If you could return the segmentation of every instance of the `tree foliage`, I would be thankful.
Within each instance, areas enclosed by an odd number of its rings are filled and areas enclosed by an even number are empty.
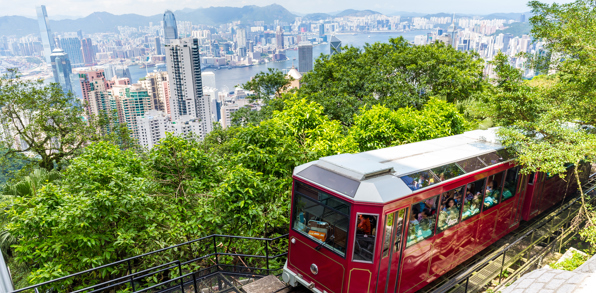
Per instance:
[[[404,107],[420,108],[433,96],[451,102],[469,99],[473,94],[482,90],[484,84],[482,77],[483,62],[475,52],[461,52],[440,42],[423,46],[414,46],[401,37],[392,39],[387,43],[366,44],[362,50],[351,46],[342,49],[342,53],[331,56],[323,55],[315,61],[314,70],[304,75],[301,87],[298,92],[300,96],[321,104],[331,119],[340,121],[345,125],[351,125],[353,116],[365,105],[370,106],[377,104],[382,104],[394,110]]]
[[[44,85],[42,80],[34,81],[26,81],[21,79],[16,70],[12,70],[0,79],[0,123],[1,147],[6,150],[3,163],[8,165],[16,153],[29,153],[37,157],[39,166],[48,170],[62,167],[63,162],[75,156],[87,143],[104,139],[101,129],[106,122],[101,116],[88,122],[83,117],[84,110],[70,93],[66,96],[56,84]]]

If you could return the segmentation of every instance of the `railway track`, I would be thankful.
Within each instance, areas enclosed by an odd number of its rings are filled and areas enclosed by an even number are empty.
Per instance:
[[[577,234],[581,223],[574,220],[581,205],[581,200],[579,196],[574,196],[555,206],[531,221],[522,221],[518,229],[504,237],[422,289],[418,292],[438,293],[445,292],[479,292],[486,286],[498,279],[497,288],[509,283],[514,277],[518,277],[542,265],[542,257],[548,253],[545,249],[559,249]],[[596,193],[596,174],[594,172],[582,187],[585,194]],[[590,197],[591,201],[596,197]]]

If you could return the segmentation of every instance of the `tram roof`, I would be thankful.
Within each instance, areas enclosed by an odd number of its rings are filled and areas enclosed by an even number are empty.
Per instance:
[[[326,157],[294,168],[294,175],[296,176],[359,202],[384,203],[406,196],[418,191],[413,184],[414,180],[419,180],[420,176],[430,176],[438,180],[441,174],[447,180],[503,162],[509,159],[498,140],[496,134],[496,128],[491,128],[487,130],[476,130],[457,135],[402,145],[355,154],[343,154]]]

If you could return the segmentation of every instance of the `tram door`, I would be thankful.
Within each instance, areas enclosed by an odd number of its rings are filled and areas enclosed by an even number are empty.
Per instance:
[[[380,255],[381,259],[379,263],[379,268],[377,278],[376,293],[393,293],[396,289],[397,279],[399,272],[400,263],[403,239],[403,230],[408,208],[404,208],[402,209],[385,214],[384,218],[382,251]]]

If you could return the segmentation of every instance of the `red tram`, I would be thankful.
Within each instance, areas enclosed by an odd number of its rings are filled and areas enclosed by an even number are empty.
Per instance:
[[[470,131],[463,134],[356,154],[343,154],[324,158],[296,167],[294,173],[289,251],[282,277],[286,283],[296,287],[299,282],[315,293],[371,292],[415,292],[518,227],[521,219],[528,220],[557,203],[567,192],[577,190],[575,180],[565,180],[540,173],[523,176],[501,145],[496,141],[495,129]]]

